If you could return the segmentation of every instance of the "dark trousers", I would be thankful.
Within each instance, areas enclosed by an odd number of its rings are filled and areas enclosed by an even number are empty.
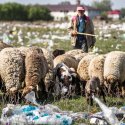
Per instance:
[[[88,51],[87,41],[86,38],[79,39],[79,37],[77,37],[76,42],[74,48],[77,49],[82,49],[84,53],[85,52],[89,52]]]

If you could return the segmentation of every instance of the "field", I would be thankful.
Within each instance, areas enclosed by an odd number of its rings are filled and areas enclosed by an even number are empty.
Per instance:
[[[43,22],[15,22],[0,22],[0,36],[1,40],[4,32],[6,36],[7,34],[8,36],[9,42],[14,46],[35,46],[35,45],[43,47],[49,49],[51,52],[55,49],[63,49],[67,51],[72,49],[72,47],[70,41],[70,37],[67,29],[68,25],[67,23],[57,22],[47,22],[49,23]],[[109,22],[108,24],[104,22],[100,22],[94,21],[95,27],[95,34],[98,35],[97,40],[97,41],[94,48],[89,50],[89,51],[93,51],[95,53],[103,54],[114,50],[125,51],[125,24],[121,22]],[[95,103],[92,107],[87,104],[85,98],[80,96],[75,99],[63,99],[59,101],[50,102],[58,107],[63,110],[67,110],[77,112],[85,112],[94,113],[101,110],[100,109]],[[119,108],[120,107],[125,105],[125,99],[122,99],[118,97],[115,98],[107,97],[107,106],[115,106]],[[73,125],[79,125],[80,123],[84,123],[89,124],[89,120],[77,120],[79,121],[75,121]],[[8,34],[9,30],[13,30],[13,34]],[[1,108],[3,108],[5,103],[1,103]],[[6,38],[4,42],[8,42]]]

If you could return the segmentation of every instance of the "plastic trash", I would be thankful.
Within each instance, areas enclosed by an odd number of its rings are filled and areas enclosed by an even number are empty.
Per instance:
[[[97,104],[98,102],[98,104],[102,110],[104,114],[104,116],[107,121],[110,125],[120,125],[120,123],[112,110],[104,104],[97,98],[93,95],[93,99]]]
[[[121,107],[120,108],[119,110],[120,112],[125,114],[125,106]]]
[[[29,101],[35,105],[39,107],[41,107],[41,105],[39,105],[36,101],[35,93],[36,92],[32,91],[26,95],[25,98],[25,99]]]
[[[101,119],[95,118],[91,118],[90,120],[90,124],[99,125],[108,125],[107,122]]]

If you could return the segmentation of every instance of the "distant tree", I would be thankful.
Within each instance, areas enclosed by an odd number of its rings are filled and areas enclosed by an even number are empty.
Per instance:
[[[47,8],[39,6],[40,5],[36,5],[34,6],[30,6],[28,10],[28,19],[33,21],[36,20],[52,20],[52,16],[50,14],[49,10]]]
[[[125,18],[125,8],[122,8],[121,11],[121,18]]]
[[[3,20],[26,20],[27,18],[27,13],[26,12],[28,11],[25,10],[25,6],[17,3],[8,3],[0,5],[0,19]]]
[[[99,9],[104,11],[108,11],[112,9],[112,4],[111,0],[101,0],[101,2],[95,1],[92,2],[92,6]]]
[[[21,4],[15,3],[6,3],[4,4],[0,4],[0,20],[10,20],[8,21],[17,20],[25,20],[23,21],[28,20],[32,21],[37,20],[51,20],[54,18],[50,15],[50,11],[46,8],[39,5],[28,5],[26,6]]]

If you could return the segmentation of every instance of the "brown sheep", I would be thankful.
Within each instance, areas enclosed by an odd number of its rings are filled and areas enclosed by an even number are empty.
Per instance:
[[[46,74],[48,71],[48,67],[47,62],[45,58],[41,49],[36,47],[31,47],[27,52],[25,60],[26,75],[25,78],[25,87],[23,91],[23,95],[27,94],[28,93],[33,90],[36,90],[40,92],[41,91],[45,91],[45,86],[43,80],[45,78]]]

